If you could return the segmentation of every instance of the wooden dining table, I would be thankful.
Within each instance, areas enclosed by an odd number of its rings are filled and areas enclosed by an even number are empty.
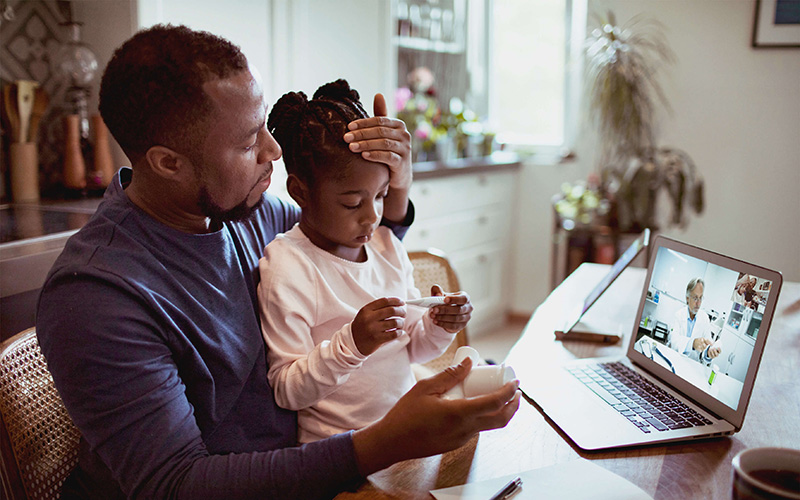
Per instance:
[[[486,480],[581,459],[586,459],[630,481],[655,499],[730,499],[732,487],[732,460],[737,453],[747,448],[773,446],[800,449],[800,282],[784,282],[779,298],[744,423],[740,431],[731,436],[673,444],[644,446],[593,452],[582,451],[529,400],[523,400],[518,411],[505,428],[482,432],[459,449],[439,455],[402,462],[370,476],[357,490],[341,493],[336,499],[413,499],[432,498],[430,490]],[[635,268],[626,269],[589,311],[587,320],[600,317],[627,327],[622,341],[614,345],[582,341],[556,341],[553,333],[563,322],[565,313],[603,277],[610,266],[584,263],[560,284],[535,311],[505,361],[515,369],[523,390],[532,384],[547,384],[546,377],[537,376],[543,367],[578,358],[621,355],[632,333],[646,269]]]

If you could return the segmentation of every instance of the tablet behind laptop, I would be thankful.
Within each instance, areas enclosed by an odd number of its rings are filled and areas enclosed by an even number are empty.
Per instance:
[[[592,450],[729,435],[741,429],[782,284],[782,274],[769,269],[663,237],[658,235],[651,246],[650,261],[624,356],[575,360],[553,370],[537,380],[522,380],[521,388],[581,449]],[[721,353],[707,359],[709,351],[687,348],[692,342],[682,342],[681,334],[689,329],[687,295],[701,299],[689,340],[701,336],[721,346]],[[650,325],[661,323],[668,335],[656,335]],[[698,277],[703,281],[702,293],[696,286]],[[696,287],[686,291],[692,282]]]
[[[646,251],[650,243],[650,229],[645,229],[643,233],[628,247],[612,266],[609,271],[584,299],[582,303],[576,305],[567,316],[564,326],[559,330],[555,331],[556,338],[560,340],[587,340],[614,343],[621,339],[621,335],[616,332],[600,332],[594,331],[590,328],[579,328],[579,323],[586,313],[596,301],[611,285],[616,279],[633,261],[642,251]]]

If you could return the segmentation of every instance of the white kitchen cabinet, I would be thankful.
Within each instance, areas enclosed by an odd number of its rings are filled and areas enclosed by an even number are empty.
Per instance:
[[[511,248],[511,229],[513,225],[517,170],[513,168],[500,171],[487,171],[427,179],[415,179],[410,195],[416,209],[416,219],[403,240],[408,251],[436,248],[446,253],[458,276],[462,289],[469,294],[475,309],[468,328],[471,336],[485,335],[504,322],[507,311],[509,265]]]

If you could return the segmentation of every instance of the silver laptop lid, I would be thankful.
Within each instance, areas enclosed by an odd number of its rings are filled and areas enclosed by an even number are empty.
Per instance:
[[[659,235],[652,244],[650,261],[627,353],[630,360],[739,429],[742,425],[782,283],[782,277],[779,272],[670,239]]]

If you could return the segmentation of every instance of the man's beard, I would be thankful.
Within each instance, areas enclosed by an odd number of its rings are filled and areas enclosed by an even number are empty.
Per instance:
[[[252,215],[263,203],[264,199],[262,195],[252,207],[248,206],[246,199],[230,209],[226,210],[223,209],[213,201],[205,185],[201,187],[198,201],[200,209],[205,216],[211,219],[215,226],[227,222],[241,222],[249,219]]]

